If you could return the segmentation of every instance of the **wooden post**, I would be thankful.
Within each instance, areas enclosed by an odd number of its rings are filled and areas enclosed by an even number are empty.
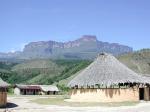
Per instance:
[[[144,99],[145,101],[149,101],[150,99],[149,91],[149,87],[145,87],[144,90]]]
[[[6,88],[0,88],[1,89],[0,92],[0,107],[5,107],[7,103],[7,95]]]

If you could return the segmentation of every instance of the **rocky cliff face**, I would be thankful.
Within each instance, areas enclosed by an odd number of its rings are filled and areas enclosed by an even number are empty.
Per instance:
[[[65,43],[53,41],[46,41],[32,42],[26,45],[22,53],[18,53],[16,56],[16,53],[10,55],[11,54],[0,54],[0,57],[2,57],[6,55],[8,55],[7,57],[14,57],[12,56],[18,57],[23,59],[36,58],[52,58],[56,59],[61,58],[72,58],[89,59],[93,58],[100,52],[106,52],[111,53],[115,55],[131,52],[133,51],[131,47],[126,46],[117,44],[118,43],[110,43],[99,41],[97,40],[96,36],[85,35],[80,38],[74,41],[65,42]]]

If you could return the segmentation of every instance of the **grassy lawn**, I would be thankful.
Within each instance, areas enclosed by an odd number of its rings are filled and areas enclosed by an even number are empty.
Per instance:
[[[54,105],[65,106],[80,107],[96,106],[100,106],[111,107],[128,106],[133,106],[139,103],[140,102],[126,102],[112,103],[101,103],[95,102],[97,103],[92,102],[90,103],[86,102],[88,103],[84,102],[86,103],[76,102],[68,102],[64,101],[65,97],[63,96],[52,96],[54,97],[42,98],[38,98],[30,101],[38,104],[49,105]]]

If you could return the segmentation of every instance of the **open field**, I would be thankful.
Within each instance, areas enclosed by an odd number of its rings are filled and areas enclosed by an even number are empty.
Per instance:
[[[7,112],[149,112],[150,108],[150,102],[131,102],[113,103],[75,103],[65,102],[64,100],[64,96],[8,96],[8,103],[9,101],[8,108],[6,109],[0,109],[0,112],[5,112],[3,111],[7,110]]]
[[[93,103],[95,102],[91,103],[85,102],[83,103],[79,102],[75,103],[77,102],[68,102],[67,99],[69,97],[65,96],[52,96],[54,97],[44,98],[38,98],[30,101],[32,102],[43,105],[54,105],[63,106],[78,107],[90,107],[88,106],[93,107],[97,106],[106,107],[112,107],[127,106],[133,106],[138,104],[140,102],[128,102],[112,103]]]

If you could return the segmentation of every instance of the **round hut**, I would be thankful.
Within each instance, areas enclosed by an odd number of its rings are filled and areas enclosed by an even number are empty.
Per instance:
[[[5,82],[0,78],[0,107],[5,107],[7,103],[7,88],[9,85],[9,84]]]
[[[150,83],[150,80],[148,80],[137,74],[133,71],[120,62],[113,56],[111,54],[103,53],[102,53],[98,55],[98,56],[93,63],[92,63],[85,69],[81,72],[72,80],[71,79],[70,83],[67,85],[72,88],[70,95],[71,93],[70,101],[81,102],[114,102],[133,101],[139,101],[139,87],[141,84],[143,88],[143,85]]]

